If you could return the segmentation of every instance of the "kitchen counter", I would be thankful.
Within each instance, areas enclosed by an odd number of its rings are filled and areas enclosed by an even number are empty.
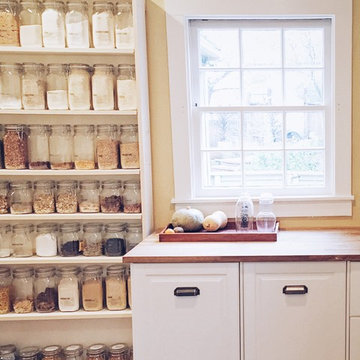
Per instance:
[[[328,230],[283,230],[279,231],[277,242],[217,242],[195,243],[185,242],[169,243],[159,242],[157,233],[150,235],[123,257],[123,263],[193,263],[226,262],[277,261],[333,261],[360,260],[360,229],[354,229]]]

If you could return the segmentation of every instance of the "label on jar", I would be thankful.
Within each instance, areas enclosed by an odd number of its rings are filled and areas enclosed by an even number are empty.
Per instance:
[[[20,42],[22,47],[27,47],[25,46],[34,47],[42,47],[42,36],[41,32],[42,30],[41,25],[24,25],[20,26]]]
[[[48,108],[51,110],[67,110],[68,108],[68,104],[67,91],[63,90],[50,90],[52,91],[47,91],[47,98]]]
[[[40,96],[41,94],[42,82],[41,80],[29,79],[23,79],[22,84],[23,97],[31,97]]]
[[[120,153],[121,167],[124,168],[139,168],[139,158],[138,143],[128,143],[124,144],[120,144]]]
[[[120,49],[123,48],[133,48],[134,46],[134,31],[133,27],[129,27],[121,29],[117,28],[116,31],[116,48]]]
[[[93,38],[95,48],[108,47],[114,47],[114,24],[113,19],[111,15],[105,12],[97,14],[94,14],[92,18],[93,26],[93,34],[94,40]]]
[[[136,84],[135,80],[117,80],[117,86],[118,106],[119,110],[135,110],[137,106],[136,101]]]
[[[106,75],[102,76],[98,76],[94,75],[92,79],[93,101],[93,105],[95,110],[113,110],[114,108],[113,80],[112,76],[108,76]]]
[[[42,21],[43,37],[44,47],[65,47],[65,33],[64,20],[61,14],[58,10],[52,9],[46,9],[42,14]]]
[[[84,20],[82,21],[70,23],[66,23],[67,46],[72,48],[76,47],[83,48],[88,48],[89,46],[89,25],[88,20]]]

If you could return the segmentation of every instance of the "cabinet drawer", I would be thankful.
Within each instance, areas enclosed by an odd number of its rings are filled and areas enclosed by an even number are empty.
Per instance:
[[[351,262],[350,265],[350,316],[360,316],[360,262]]]

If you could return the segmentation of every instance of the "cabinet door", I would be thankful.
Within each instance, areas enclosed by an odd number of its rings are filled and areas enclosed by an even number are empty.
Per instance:
[[[217,360],[221,359],[232,360],[239,360],[240,356],[239,315],[239,264],[135,264],[131,265],[132,283],[133,313],[133,339],[135,360]]]
[[[345,309],[346,287],[346,266],[344,262],[328,262],[318,263],[308,262],[306,263],[254,263],[244,264],[244,330],[245,360],[317,360],[321,359],[332,360],[345,360]]]
[[[360,358],[360,340],[359,342],[360,336],[360,318],[351,318],[350,321],[350,360],[359,360]]]

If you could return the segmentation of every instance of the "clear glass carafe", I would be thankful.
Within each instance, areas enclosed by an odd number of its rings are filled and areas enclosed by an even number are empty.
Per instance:
[[[99,1],[94,1],[93,5],[92,26],[92,31],[94,48],[105,49],[113,49],[115,46],[115,41],[114,31],[115,27],[114,14],[114,6],[112,2],[101,0]]]
[[[55,212],[55,185],[54,181],[50,180],[43,180],[34,182],[33,205],[34,213],[39,214],[50,214]]]
[[[77,181],[71,180],[63,180],[57,182],[56,201],[56,211],[63,214],[76,213],[77,211],[77,203],[78,205],[77,196]]]
[[[79,209],[81,213],[95,213],[100,212],[100,185],[99,181],[91,180],[83,180],[85,181],[80,181],[79,186],[78,203],[79,201]]]
[[[66,64],[47,64],[47,103],[48,109],[53,110],[68,110],[68,68]]]
[[[89,18],[88,7],[87,2],[83,1],[72,1],[67,2],[67,10],[65,18],[66,36],[67,48],[89,48],[90,44],[89,31]]]
[[[24,182],[11,182],[10,185],[9,198],[10,206],[10,210],[11,214],[27,214],[32,213],[33,208],[32,205],[33,197],[32,184],[29,180]]]
[[[64,360],[82,360],[83,358],[83,346],[80,344],[72,344],[65,347],[63,352],[64,354]]]
[[[103,227],[102,224],[94,223],[83,224],[82,244],[83,254],[85,256],[101,256],[103,251],[102,232]]]
[[[59,277],[58,290],[58,306],[60,311],[65,312],[70,312],[79,310],[80,300],[80,283],[79,278],[80,268],[73,266],[68,266],[59,269],[58,273]]]
[[[129,180],[124,182],[123,201],[123,208],[124,213],[141,213],[141,198],[140,185],[139,181],[131,180]]]
[[[74,152],[74,163],[76,169],[86,170],[91,169],[95,169],[95,144],[94,125],[74,125],[74,136],[73,140]]]
[[[51,345],[43,348],[41,352],[42,354],[41,360],[62,360],[62,350],[61,346],[57,345]]]
[[[69,106],[70,110],[90,110],[91,106],[91,69],[89,65],[83,64],[70,64],[69,67],[68,90]]]
[[[35,1],[24,0],[20,2],[20,12],[19,16],[20,30],[20,43],[22,47],[42,47],[42,29],[41,14],[42,10],[40,1],[33,0]]]
[[[117,125],[97,125],[96,152],[96,156],[99,169],[108,170],[117,169],[119,162],[119,150],[117,132]]]
[[[19,46],[19,22],[18,18],[19,12],[19,7],[17,1],[13,0],[1,0],[0,3],[0,46]]]
[[[35,311],[42,313],[54,312],[57,308],[57,299],[58,299],[56,282],[55,273],[55,267],[40,267],[35,270],[34,292],[35,302]],[[45,356],[44,351],[43,354]]]
[[[253,203],[251,198],[249,194],[243,192],[237,201],[235,209],[235,215],[236,231],[247,231],[253,229],[254,211]]]
[[[0,214],[5,214],[9,213],[9,200],[8,196],[9,188],[9,182],[7,181],[0,181]]]
[[[126,267],[122,265],[112,265],[107,268],[107,274],[105,282],[106,292],[106,307],[110,310],[124,310],[127,306],[127,301],[126,278]]]
[[[44,10],[42,13],[42,20],[43,42],[45,48],[65,48],[65,6],[64,2],[60,1],[52,0],[46,0],[44,3]]]
[[[101,212],[106,213],[116,213],[121,211],[122,203],[122,190],[120,181],[111,180],[107,180],[102,182],[101,187],[102,187],[100,195]]]
[[[34,255],[34,226],[31,224],[17,224],[12,227],[11,245],[12,251],[12,255],[15,257],[29,257]]]
[[[117,89],[117,94],[118,110],[137,110],[136,82],[135,77],[135,65],[128,65],[122,64],[118,66]]]
[[[9,268],[0,268],[0,314],[5,314],[10,312],[11,310],[11,300],[10,296],[11,290],[11,281],[12,283],[11,273]]]
[[[3,142],[4,144],[4,158],[5,168],[11,170],[26,169],[28,165],[28,158],[27,129],[25,125],[20,125],[6,124],[5,127],[5,133]]]
[[[92,78],[92,101],[94,110],[114,110],[114,69],[113,65],[95,64],[94,67],[94,72]]]
[[[29,129],[28,144],[28,151],[29,169],[40,170],[50,169],[49,137],[50,131],[49,125],[30,125]]]
[[[51,125],[51,134],[49,140],[50,157],[50,161],[51,169],[60,170],[65,170],[73,168],[73,139],[70,125]]]
[[[12,306],[15,313],[29,313],[34,311],[34,288],[33,290],[34,283],[33,274],[34,272],[32,268],[25,267],[27,268],[17,268],[13,270],[12,292]]]
[[[104,252],[106,256],[121,256],[125,254],[126,250],[126,242],[125,237],[126,229],[126,225],[122,223],[109,223],[105,225],[104,240]]]
[[[30,63],[23,63],[22,82],[22,102],[24,110],[45,110],[45,101],[46,79],[46,70],[44,64]]]
[[[275,228],[276,221],[276,217],[272,210],[273,201],[273,197],[271,193],[262,193],[259,199],[259,211],[256,217],[256,223],[257,231],[262,232],[273,232]]]
[[[22,65],[17,63],[14,64],[2,63],[0,65],[0,109],[18,110],[22,108],[21,93],[21,83]]]
[[[135,169],[140,167],[139,154],[138,129],[137,125],[128,125],[120,125],[120,160],[121,168],[128,169]]]
[[[57,230],[57,224],[51,223],[44,223],[42,224],[38,224],[37,227],[35,239],[36,255],[40,256],[49,257],[57,255],[57,235],[58,237]]]
[[[60,255],[65,257],[72,256],[77,256],[81,254],[80,247],[80,223],[64,223],[59,225],[58,244],[58,250]]]
[[[82,294],[83,307],[85,311],[100,311],[103,307],[103,296],[102,277],[103,271],[101,266],[97,265],[90,265],[83,269]]]
[[[0,225],[0,258],[8,257],[10,256],[12,251],[11,246],[11,236],[12,234],[10,225],[9,225],[4,224]]]
[[[130,3],[116,2],[115,23],[115,40],[117,49],[133,49],[135,44],[134,41],[134,30],[133,21],[132,6]]]

